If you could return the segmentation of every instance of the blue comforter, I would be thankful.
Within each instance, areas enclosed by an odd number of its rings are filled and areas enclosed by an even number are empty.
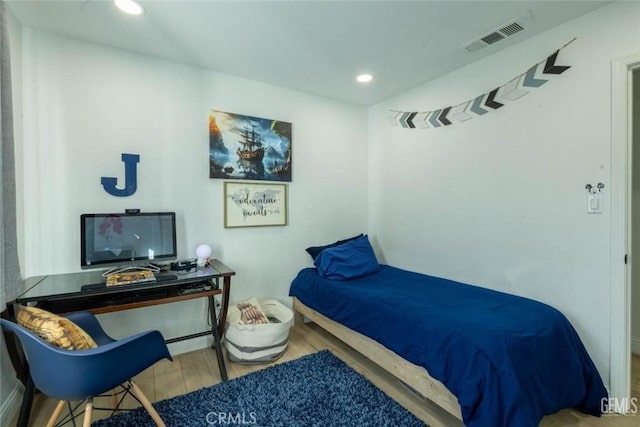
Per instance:
[[[302,269],[292,283],[289,293],[307,306],[336,321],[375,340],[412,363],[425,367],[430,375],[443,383],[459,399],[464,423],[469,427],[537,427],[544,416],[568,407],[574,407],[585,413],[600,416],[600,400],[608,396],[602,380],[576,332],[564,315],[550,306],[528,299],[483,288],[411,272],[383,265],[380,271],[362,278],[346,281],[323,280],[314,268]]]

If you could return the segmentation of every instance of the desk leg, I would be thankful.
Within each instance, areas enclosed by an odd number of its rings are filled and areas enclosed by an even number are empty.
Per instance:
[[[6,330],[3,330],[4,337],[6,348],[17,377],[22,384],[26,386],[29,375],[29,370],[28,363],[24,354],[21,343],[15,334]],[[14,303],[7,303],[7,309],[0,314],[1,318],[17,323],[15,312]]]
[[[27,427],[29,420],[33,401],[33,397],[35,392],[35,387],[32,379],[29,374],[26,380],[25,389],[23,397],[18,420],[17,427]]]
[[[219,329],[218,327],[220,338],[224,335],[229,302],[230,287],[231,279],[230,275],[223,278],[223,285],[222,302],[220,320]]]
[[[212,328],[212,332],[214,339],[214,345],[217,357],[219,370],[221,375],[222,381],[227,381],[228,377],[224,359],[223,351],[221,343],[221,335],[218,328],[215,310],[215,301],[213,296],[209,296],[209,301],[210,315]],[[222,318],[221,321],[222,324]]]

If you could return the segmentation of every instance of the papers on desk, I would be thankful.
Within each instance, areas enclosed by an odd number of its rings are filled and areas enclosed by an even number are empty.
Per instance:
[[[152,271],[139,271],[137,272],[116,273],[107,275],[106,286],[117,286],[121,285],[155,281],[156,279]]]

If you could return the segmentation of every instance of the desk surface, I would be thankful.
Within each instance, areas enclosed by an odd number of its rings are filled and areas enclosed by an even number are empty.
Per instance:
[[[235,275],[235,272],[217,260],[211,260],[210,266],[190,272],[180,272],[170,271],[158,274],[156,282],[149,282],[111,286],[107,287],[105,278],[101,277],[102,271],[87,271],[72,273],[32,277],[23,281],[24,292],[16,298],[16,303],[24,303],[34,301],[48,301],[70,299],[85,296],[95,296],[113,293],[133,292],[143,290],[162,289],[168,287],[175,287],[181,285]],[[87,290],[86,285],[96,285]]]

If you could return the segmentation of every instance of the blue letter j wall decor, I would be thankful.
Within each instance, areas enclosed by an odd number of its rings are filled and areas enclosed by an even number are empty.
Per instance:
[[[121,158],[125,165],[125,187],[122,189],[117,188],[117,177],[101,177],[101,183],[106,192],[114,196],[121,197],[125,197],[134,194],[137,188],[137,169],[136,164],[139,162],[140,156],[136,154],[132,154],[122,153]]]

